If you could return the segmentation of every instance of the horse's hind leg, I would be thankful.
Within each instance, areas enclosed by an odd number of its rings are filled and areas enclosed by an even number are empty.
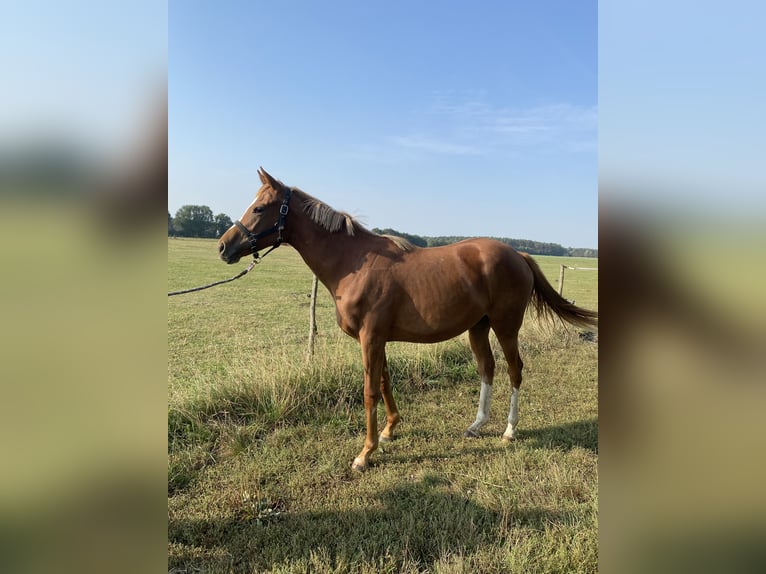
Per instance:
[[[383,367],[380,388],[385,406],[387,423],[379,438],[380,441],[385,442],[392,440],[394,438],[393,431],[400,421],[400,416],[391,390],[390,377],[386,358],[384,354]]]
[[[523,363],[518,351],[518,331],[514,332],[512,335],[499,333],[495,330],[497,336],[502,348],[508,364],[508,368],[509,376],[512,386],[509,415],[507,420],[508,424],[506,429],[502,436],[503,441],[510,441],[516,439],[516,428],[519,420],[518,407],[519,392],[522,381],[522,375]]]
[[[469,330],[469,340],[473,354],[477,362],[478,370],[481,380],[481,386],[478,410],[474,423],[465,431],[464,436],[470,438],[478,438],[480,434],[480,428],[490,419],[490,412],[495,363],[489,340],[489,334],[490,326],[488,318],[484,317],[481,321]]]

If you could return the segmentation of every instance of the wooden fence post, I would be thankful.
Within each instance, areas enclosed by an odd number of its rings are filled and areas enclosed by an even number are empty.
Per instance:
[[[315,338],[317,333],[316,314],[316,301],[318,285],[318,280],[316,275],[314,275],[312,283],[310,310],[310,325],[309,338],[308,359],[312,358],[314,354],[314,350]]]
[[[560,265],[559,283],[558,294],[563,297],[563,288],[565,267],[566,267],[564,264]]]

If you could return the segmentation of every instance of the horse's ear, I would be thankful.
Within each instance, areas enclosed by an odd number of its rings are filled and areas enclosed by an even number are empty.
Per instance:
[[[258,171],[259,176],[261,181],[263,185],[269,185],[276,190],[280,189],[280,183],[276,180],[261,167],[260,167]]]

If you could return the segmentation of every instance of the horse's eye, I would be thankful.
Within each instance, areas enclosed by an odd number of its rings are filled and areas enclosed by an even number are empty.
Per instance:
[[[253,209],[253,213],[262,213],[264,210],[264,208],[262,207],[256,207]]]

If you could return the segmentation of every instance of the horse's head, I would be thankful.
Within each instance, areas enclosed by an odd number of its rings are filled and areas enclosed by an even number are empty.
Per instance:
[[[257,256],[257,250],[276,245],[282,242],[282,232],[291,194],[291,189],[275,179],[260,167],[258,172],[261,180],[262,186],[257,193],[254,201],[246,210],[240,219],[222,235],[218,243],[218,248],[221,259],[230,264],[239,261],[241,257],[251,254]]]

